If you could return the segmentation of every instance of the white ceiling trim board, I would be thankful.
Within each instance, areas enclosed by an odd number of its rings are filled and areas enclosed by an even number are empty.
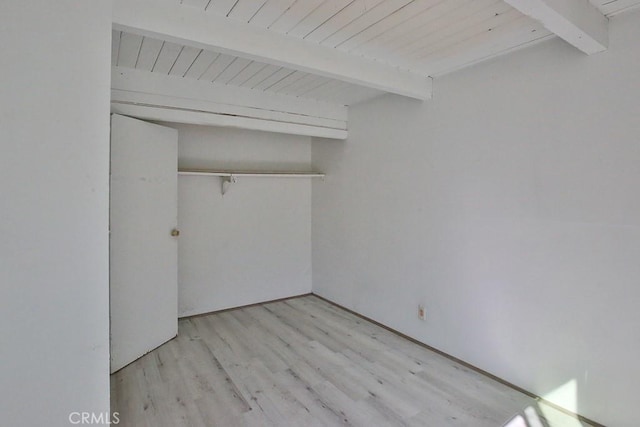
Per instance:
[[[342,105],[329,103],[243,88],[198,81],[188,80],[175,76],[156,74],[140,70],[112,67],[112,112],[152,120],[163,120],[172,122],[237,127],[264,131],[342,139],[347,137],[347,108]]]
[[[115,29],[145,36],[149,36],[202,49],[213,50],[240,57],[311,73],[367,87],[423,100],[431,97],[431,79],[425,76],[402,70],[385,64],[348,54],[348,53],[284,35],[250,25],[230,20],[167,0],[114,0],[113,15]],[[167,15],[174,18],[167,21]]]
[[[605,4],[603,4],[600,8],[607,17],[612,17],[622,13],[627,13],[640,8],[640,2],[637,0],[621,0],[607,1],[605,0]]]
[[[299,124],[341,130],[346,130],[346,122],[342,121],[292,113],[222,103],[196,99],[181,98],[165,95],[112,89],[112,95],[111,100],[112,104],[119,104],[142,105],[189,111],[194,111],[274,121],[284,123]]]
[[[134,117],[145,120],[162,121],[173,123],[180,123],[210,126],[233,127],[237,128],[298,135],[319,137],[333,139],[346,139],[348,135],[347,131],[335,129],[266,120],[205,112],[184,110],[157,106],[146,106],[142,105],[111,103],[111,109],[112,113]]]
[[[542,23],[547,29],[585,53],[592,54],[606,50],[608,46],[608,18],[587,0],[504,0],[509,4],[521,12]]]
[[[181,98],[198,99],[208,101],[263,109],[324,118],[345,122],[347,121],[347,106],[305,98],[295,97],[242,87],[216,84],[204,81],[197,81],[138,70],[118,67],[112,67],[112,89],[159,94]]]

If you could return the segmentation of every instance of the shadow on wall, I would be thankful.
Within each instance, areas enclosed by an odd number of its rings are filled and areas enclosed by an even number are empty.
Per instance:
[[[211,161],[204,161],[201,159],[185,157],[179,158],[179,168],[192,169],[228,170],[239,171],[278,171],[301,172],[305,172],[309,171],[309,162],[281,162],[237,161],[221,161],[217,162]]]

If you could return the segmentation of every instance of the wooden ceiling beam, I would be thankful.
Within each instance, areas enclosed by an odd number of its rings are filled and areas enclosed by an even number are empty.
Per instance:
[[[540,22],[549,30],[586,54],[592,54],[606,50],[608,46],[608,19],[594,6],[588,0],[504,0],[510,5],[524,14]]]

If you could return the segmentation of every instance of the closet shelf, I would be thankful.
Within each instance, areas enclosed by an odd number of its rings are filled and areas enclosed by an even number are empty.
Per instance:
[[[267,171],[263,172],[247,171],[212,170],[192,169],[180,169],[178,172],[179,175],[204,176],[233,177],[263,177],[286,178],[323,178],[326,174],[315,172],[297,172]]]
[[[186,169],[178,169],[178,175],[189,176],[214,176],[222,178],[221,194],[224,195],[228,190],[231,184],[238,182],[235,180],[239,177],[261,177],[284,178],[324,178],[326,174],[315,172],[282,172],[284,171],[272,172],[238,171],[220,170]]]

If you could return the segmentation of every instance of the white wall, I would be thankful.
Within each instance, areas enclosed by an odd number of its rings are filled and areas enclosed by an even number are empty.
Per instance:
[[[221,180],[217,177],[179,176],[178,222],[181,233],[179,241],[179,316],[185,316],[311,292],[311,183],[309,179],[278,178],[239,178],[222,197],[221,192]],[[243,170],[309,170],[311,155],[311,139],[307,137],[234,129],[180,125],[175,127],[179,129],[179,166],[186,168],[211,168]]]
[[[313,291],[545,397],[564,384],[577,387],[577,393],[552,399],[598,421],[615,426],[637,426],[640,375],[638,327],[640,323],[640,103],[640,12],[612,19],[609,51],[588,58],[558,39],[435,80],[433,101],[421,103],[389,95],[350,109],[349,139],[345,143],[314,139],[312,153],[313,165],[327,173],[326,181],[313,183]],[[417,304],[426,303],[427,322],[416,319]]]
[[[111,9],[109,1],[51,0],[0,1],[0,145],[0,295],[0,424],[10,426],[69,426],[68,416],[71,411],[109,412],[108,271],[108,214],[109,108]]]

